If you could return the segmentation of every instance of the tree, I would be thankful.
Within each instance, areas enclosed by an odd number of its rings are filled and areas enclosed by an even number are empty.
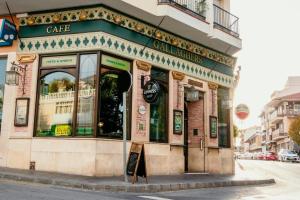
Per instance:
[[[235,125],[233,125],[233,134],[234,138],[238,137],[238,133],[239,131],[237,126]]]
[[[290,137],[296,144],[300,145],[300,117],[297,117],[290,125],[289,130],[288,132]]]

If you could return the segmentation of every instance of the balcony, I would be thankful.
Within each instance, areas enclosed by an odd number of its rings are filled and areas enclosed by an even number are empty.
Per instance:
[[[279,111],[277,115],[281,117],[287,116],[288,117],[295,117],[300,115],[300,110],[292,109],[286,109],[288,110],[284,110],[280,112]]]
[[[239,18],[227,11],[220,7],[216,5],[213,5],[214,15],[214,27],[223,31],[235,37],[239,37]],[[200,0],[158,0],[159,5],[160,4],[167,4],[176,8],[188,14],[192,15],[201,19],[204,20],[206,19],[206,11],[208,8],[206,1]]]
[[[193,16],[202,19],[200,20],[205,20],[205,14],[207,7],[207,5],[205,1],[201,0],[158,0],[158,4],[167,4],[176,8],[184,12]]]
[[[278,129],[276,129],[276,130],[272,132],[272,140],[275,141],[282,139],[288,136],[288,134],[283,132],[285,131],[281,128]]]
[[[274,125],[277,123],[278,123],[283,120],[283,117],[282,112],[274,111],[270,116],[270,123]]]
[[[254,143],[250,145],[249,148],[250,151],[255,151],[262,148],[261,144],[255,143]]]
[[[239,37],[239,18],[227,11],[218,6],[214,5],[214,27],[222,30],[236,37]]]

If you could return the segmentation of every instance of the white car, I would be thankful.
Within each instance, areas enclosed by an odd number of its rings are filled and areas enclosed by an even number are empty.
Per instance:
[[[248,152],[244,152],[246,153],[240,155],[240,159],[253,159],[253,154]]]
[[[290,150],[286,149],[280,149],[280,151],[278,153],[278,160],[281,161],[293,161],[300,162],[299,156],[294,152]]]

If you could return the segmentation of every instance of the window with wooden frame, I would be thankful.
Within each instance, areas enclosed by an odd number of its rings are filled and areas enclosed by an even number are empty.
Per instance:
[[[151,79],[155,79],[155,80],[159,81],[161,88],[158,101],[157,102],[150,105],[150,141],[152,142],[156,142],[167,143],[168,141],[168,98],[169,76],[168,71],[163,70],[158,68],[152,67],[151,70]]]
[[[229,89],[224,87],[219,87],[217,91],[218,105],[218,131],[219,147],[225,148],[229,148],[231,147],[230,140],[230,109],[228,105],[224,102],[228,101],[229,97]]]
[[[67,137],[72,136],[87,137],[100,136],[116,138],[122,138],[123,133],[122,128],[122,95],[113,93],[118,90],[119,86],[115,84],[119,82],[116,71],[119,71],[113,66],[106,66],[100,62],[100,53],[84,53],[65,55],[43,56],[41,59],[39,73],[36,116],[36,129],[35,136]],[[118,59],[113,56],[109,56],[108,62],[116,62],[120,60],[121,66],[123,60]],[[128,122],[127,138],[130,138],[130,127]],[[112,100],[118,100],[119,104],[113,107]],[[130,70],[131,66],[131,62],[128,61],[128,68],[122,70]],[[127,121],[130,121],[130,114],[127,114]],[[116,111],[116,115],[111,116],[114,112],[111,111]],[[130,97],[127,104],[131,104]],[[108,97],[106,102],[104,97]]]
[[[36,136],[52,136],[56,137],[79,136],[94,136],[94,117],[96,89],[96,71],[98,64],[98,56],[95,52],[94,54],[80,54],[56,56],[49,56],[41,57],[38,85],[39,85],[37,97],[38,102],[36,116]]]

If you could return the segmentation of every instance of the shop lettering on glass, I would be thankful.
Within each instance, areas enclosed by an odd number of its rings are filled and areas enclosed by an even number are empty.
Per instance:
[[[145,85],[143,89],[143,94],[144,100],[148,103],[156,103],[158,99],[160,91],[160,87],[159,83],[155,80],[151,80],[149,81],[145,84]]]
[[[77,62],[77,58],[76,55],[71,55],[69,56],[61,56],[43,57],[42,60],[42,67],[52,67],[69,66],[75,66]]]
[[[64,24],[66,25],[51,25],[46,28],[47,33],[49,34],[54,33],[61,33],[70,32],[71,30],[71,28],[69,24]]]

